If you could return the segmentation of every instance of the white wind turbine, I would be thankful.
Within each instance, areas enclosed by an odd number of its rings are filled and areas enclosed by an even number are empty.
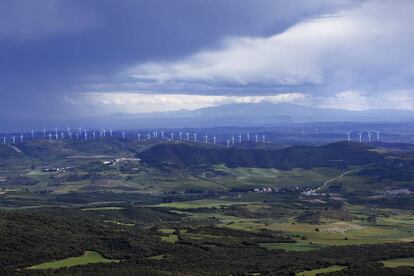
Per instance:
[[[265,143],[266,143],[266,139],[265,135],[262,135],[262,142]]]
[[[191,134],[187,132],[186,135],[186,140],[189,141],[189,135]]]
[[[197,133],[194,133],[194,141],[197,142]]]
[[[3,141],[4,146],[6,143],[6,141],[7,137],[2,137]]]
[[[111,138],[113,136],[113,132],[112,128],[109,129],[110,134]]]
[[[34,137],[34,130],[32,128],[31,133],[32,140]]]
[[[217,137],[215,136],[213,136],[213,144],[216,144],[216,141]]]
[[[103,136],[105,137],[106,135],[106,130],[104,129],[102,129]]]
[[[61,139],[64,139],[64,133],[65,132],[61,131]]]
[[[151,135],[148,131],[147,136],[147,140],[150,140],[151,139]]]
[[[352,132],[348,132],[346,133],[347,135],[347,141],[349,142],[351,140],[351,136]]]
[[[208,141],[208,135],[206,133],[204,137],[205,138],[205,142],[207,145]]]
[[[122,139],[125,139],[125,132],[123,130],[122,135]]]
[[[85,129],[84,136],[85,140],[88,140],[88,134]]]
[[[57,141],[59,138],[59,136],[57,132],[56,131],[55,138]]]
[[[236,144],[235,143],[235,137],[233,135],[231,139],[232,141],[232,145]]]
[[[377,140],[379,143],[380,139],[380,134],[383,132],[379,131],[373,131],[376,133],[377,137]]]
[[[58,128],[55,128],[55,136],[58,136]]]
[[[12,143],[15,144],[16,138],[16,136],[12,136]]]
[[[246,137],[247,135],[247,141],[250,141],[250,133],[247,133]]]
[[[165,133],[164,129],[162,132],[161,130],[161,139],[165,140],[164,139],[164,131]]]
[[[230,139],[227,139],[227,148],[230,148]]]
[[[368,132],[368,139],[370,143],[372,140],[372,132],[368,131],[367,134]]]
[[[69,131],[68,133],[70,141],[72,138],[72,132]]]
[[[181,142],[182,138],[182,132],[180,130],[179,135],[179,139]]]
[[[255,142],[258,143],[258,134],[255,134]]]
[[[46,138],[46,129],[41,130],[43,131],[43,137]]]
[[[358,133],[359,137],[359,142],[362,143],[362,136],[363,132],[360,132]]]
[[[49,131],[48,138],[49,136],[49,141],[53,140],[52,139],[52,135]]]
[[[76,135],[76,139],[79,140],[79,133],[74,134]]]
[[[96,131],[93,131],[92,133],[93,139],[96,139]]]
[[[22,144],[23,140],[24,137],[22,133],[19,137],[20,137],[20,141]]]
[[[239,143],[243,142],[242,141],[242,134],[240,133],[238,137],[239,139]]]
[[[174,132],[171,132],[170,135],[171,136],[171,140],[174,140]]]

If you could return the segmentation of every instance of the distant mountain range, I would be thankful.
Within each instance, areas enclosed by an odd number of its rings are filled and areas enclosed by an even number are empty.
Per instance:
[[[316,108],[292,104],[286,104],[260,103],[254,104],[251,103],[247,104],[230,104],[193,110],[184,110],[168,112],[137,113],[133,114],[127,113],[118,113],[105,116],[92,117],[79,119],[57,120],[22,120],[18,122],[5,119],[0,119],[0,123],[1,131],[10,130],[17,127],[21,129],[42,128],[44,127],[51,128],[68,125],[89,128],[111,127],[120,129],[153,128],[204,127],[221,127],[225,126],[246,127],[257,127],[272,126],[284,124],[328,122],[403,122],[414,121],[414,112],[406,110],[379,110],[353,111],[338,109]]]

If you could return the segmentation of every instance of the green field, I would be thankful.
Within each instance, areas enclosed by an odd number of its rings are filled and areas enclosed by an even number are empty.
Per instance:
[[[414,258],[400,258],[398,259],[393,259],[382,261],[385,267],[391,267],[391,268],[403,266],[409,266],[413,267],[414,265]]]
[[[113,262],[117,263],[121,261],[119,260],[113,260],[104,258],[100,253],[93,251],[86,251],[84,255],[77,257],[72,257],[57,261],[48,262],[30,267],[26,269],[30,269],[42,270],[47,269],[57,269],[67,267],[97,263],[109,263]]]
[[[298,276],[314,276],[318,274],[321,274],[335,272],[343,270],[343,269],[347,267],[343,266],[336,265],[330,267],[318,269],[307,271],[302,272],[295,274]]]

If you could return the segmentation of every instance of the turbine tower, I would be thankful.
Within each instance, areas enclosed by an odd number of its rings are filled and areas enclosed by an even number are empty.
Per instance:
[[[59,138],[59,136],[57,132],[56,131],[55,138],[57,141]]]
[[[367,134],[368,132],[368,138],[370,143],[372,140],[372,132],[368,131]]]
[[[266,143],[266,139],[265,135],[262,135],[262,142],[265,143]]]
[[[347,141],[350,142],[351,140],[351,136],[352,132],[348,132],[346,133],[347,135]]]
[[[123,130],[122,135],[122,139],[125,139],[125,132]]]
[[[373,131],[376,133],[377,137],[377,141],[380,142],[380,134],[383,132],[379,131]]]
[[[16,136],[12,136],[12,143],[15,144]]]
[[[360,132],[358,133],[359,137],[359,142],[362,143],[362,136],[363,132]]]
[[[174,132],[171,132],[170,137],[171,135],[171,140],[174,140]]]
[[[138,141],[142,140],[141,139],[141,134],[139,132],[137,135]]]
[[[191,134],[187,132],[186,135],[186,140],[189,141],[189,135]]]
[[[215,136],[213,136],[213,144],[216,144],[216,141],[217,137]]]
[[[76,135],[76,139],[79,140],[79,133],[74,134]]]
[[[48,134],[49,138],[49,141],[53,140],[52,139],[52,135],[49,131],[49,136]]]
[[[147,134],[147,140],[150,140],[151,138],[151,136],[149,132]]]
[[[250,141],[250,135],[251,134],[247,133],[247,141]]]
[[[205,142],[207,145],[208,141],[208,135],[206,133],[204,137],[205,138]]]
[[[194,141],[197,142],[197,133],[194,133]]]
[[[46,138],[46,129],[43,129],[43,137]]]
[[[227,139],[227,148],[230,148],[230,141],[231,140]]]
[[[258,134],[255,134],[255,142],[258,143]]]
[[[164,141],[164,132],[166,131],[161,131],[161,137]]]
[[[22,133],[19,137],[20,137],[20,141],[22,144],[23,140],[24,137]]]
[[[32,128],[31,133],[32,140],[34,137],[34,130]]]
[[[69,134],[69,138],[71,141],[72,137],[72,132],[69,131],[68,136]]]
[[[102,129],[103,136],[105,137],[106,135],[106,130],[104,129]]]
[[[4,146],[6,143],[6,141],[7,137],[2,137],[3,141]]]
[[[96,139],[96,132],[94,130],[92,133],[93,139]]]
[[[182,138],[182,132],[180,130],[179,135],[179,139],[181,142]]]
[[[113,136],[113,132],[112,128],[109,129],[110,133],[111,138]]]
[[[243,142],[242,141],[242,137],[241,132],[238,137],[239,139],[239,143]]]
[[[233,135],[231,139],[232,141],[232,145],[236,144],[235,143],[235,137]]]

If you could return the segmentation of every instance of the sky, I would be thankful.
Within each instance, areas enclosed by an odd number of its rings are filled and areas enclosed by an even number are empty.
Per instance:
[[[408,0],[225,0],[153,0],[149,1],[133,0],[40,0],[0,0],[0,117],[5,118],[73,118],[122,113],[139,113],[198,108],[233,103],[254,103],[263,102],[300,104],[308,106],[354,110],[379,109],[414,109],[414,1]]]

